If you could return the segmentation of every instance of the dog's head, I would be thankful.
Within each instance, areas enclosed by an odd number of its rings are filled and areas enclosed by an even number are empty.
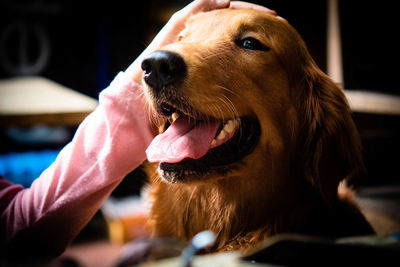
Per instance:
[[[199,14],[192,17],[176,42],[150,54],[142,63],[145,94],[156,115],[162,122],[161,135],[157,136],[147,151],[149,160],[159,162],[159,175],[167,181],[188,183],[209,181],[217,179],[240,179],[256,188],[264,184],[283,185],[299,186],[303,180],[316,187],[327,200],[335,197],[338,182],[361,166],[360,143],[344,95],[325,74],[320,71],[309,54],[301,37],[287,22],[259,11],[226,9]]]

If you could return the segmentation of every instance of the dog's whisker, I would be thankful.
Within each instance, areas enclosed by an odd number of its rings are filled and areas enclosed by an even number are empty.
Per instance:
[[[220,101],[222,105],[223,106],[218,108],[220,109],[224,108],[226,109],[229,114],[230,112],[228,119],[237,118],[239,118],[240,117],[234,105],[230,99],[223,95],[221,96],[223,97],[217,97]]]
[[[231,99],[225,95],[224,94],[220,96],[224,98],[225,99],[219,98],[221,102],[225,105],[227,109],[231,114],[231,118],[239,118],[240,116]],[[218,85],[217,87],[226,91],[234,95],[238,96],[239,95],[235,93],[231,90],[225,87],[221,86]]]
[[[215,87],[216,87],[223,90],[228,92],[229,93],[236,96],[239,96],[237,93],[230,89],[220,85],[215,85]]]
[[[225,121],[225,117],[223,112],[218,102],[218,105],[217,103],[213,103],[212,108],[213,108],[215,113],[218,114],[219,118],[221,119],[224,124]]]
[[[230,107],[230,111],[231,111],[233,119],[234,118],[239,118],[240,116],[240,115],[231,99],[224,95],[223,97],[226,99],[228,107]]]

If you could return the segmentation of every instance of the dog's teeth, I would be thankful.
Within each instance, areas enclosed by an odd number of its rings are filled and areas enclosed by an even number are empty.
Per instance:
[[[226,122],[223,128],[223,130],[227,133],[233,133],[236,129],[239,124],[239,121],[237,120],[228,120],[230,121]]]
[[[218,136],[215,138],[218,140],[222,140],[226,137],[227,133],[224,129],[222,129]]]
[[[179,114],[175,112],[175,113],[172,114],[172,121],[174,122],[179,116]]]
[[[237,128],[240,122],[237,118],[236,120],[230,120],[225,123],[222,130],[220,132],[212,141],[211,143],[211,147],[213,147],[217,146],[222,142],[229,136],[232,136],[234,132]]]
[[[236,128],[238,124],[237,120],[229,120],[224,126],[223,130],[227,132],[228,133],[232,133]]]

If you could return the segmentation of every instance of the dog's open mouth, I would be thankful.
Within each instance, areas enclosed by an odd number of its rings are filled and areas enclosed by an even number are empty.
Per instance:
[[[162,177],[167,180],[173,182],[180,180],[184,181],[189,176],[203,177],[209,172],[214,169],[222,168],[243,158],[250,153],[251,153],[256,145],[260,135],[260,127],[258,122],[255,118],[249,117],[237,118],[223,121],[207,116],[197,116],[198,119],[169,105],[164,104],[162,110],[158,112],[163,116],[169,118],[170,124],[164,132],[155,137],[146,152],[149,162],[159,162],[159,171]]]

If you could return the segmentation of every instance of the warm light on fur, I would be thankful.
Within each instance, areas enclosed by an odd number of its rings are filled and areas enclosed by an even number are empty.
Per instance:
[[[337,189],[340,181],[359,172],[363,168],[360,140],[351,116],[351,112],[343,93],[316,65],[309,54],[301,37],[287,22],[259,11],[243,10],[219,10],[194,16],[189,22],[187,28],[177,42],[161,49],[179,54],[187,64],[187,74],[183,82],[173,89],[186,105],[190,105],[192,112],[224,121],[245,116],[255,118],[259,123],[261,130],[260,137],[252,153],[240,160],[217,170],[211,170],[207,175],[200,178],[188,176],[185,182],[170,183],[159,177],[155,165],[148,168],[152,191],[151,227],[156,236],[173,236],[188,240],[201,230],[212,230],[218,235],[213,251],[244,249],[274,234],[289,232],[335,237],[371,233],[372,229],[358,210],[350,201],[339,199]],[[250,50],[238,46],[236,41],[247,37],[257,39],[266,48],[262,50]],[[149,86],[145,85],[146,96],[151,106],[157,101],[150,92]]]

